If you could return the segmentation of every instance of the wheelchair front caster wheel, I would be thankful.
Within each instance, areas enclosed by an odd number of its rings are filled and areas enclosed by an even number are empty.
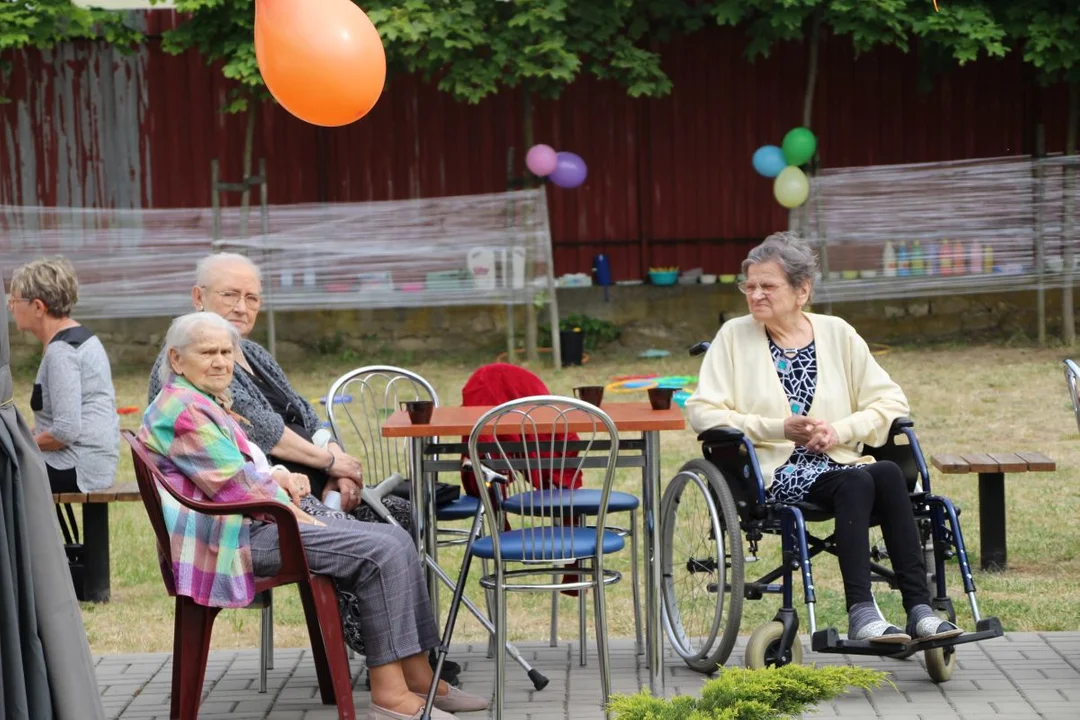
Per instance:
[[[950,679],[956,664],[956,654],[953,647],[938,647],[924,651],[924,658],[928,675],[933,683],[943,683]]]
[[[803,656],[801,643],[797,637],[790,648],[781,648],[781,640],[783,633],[783,624],[777,621],[771,621],[755,629],[751,635],[744,653],[744,665],[751,669],[759,669],[767,667],[779,667],[790,664],[802,664]]]

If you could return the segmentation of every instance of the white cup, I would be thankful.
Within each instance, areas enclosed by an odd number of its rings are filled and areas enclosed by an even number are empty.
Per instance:
[[[320,448],[324,448],[328,445],[332,438],[331,432],[325,428],[321,428],[315,432],[312,437],[312,443]]]
[[[339,492],[335,491],[328,491],[323,500],[323,504],[328,508],[332,510],[341,510],[341,496]]]

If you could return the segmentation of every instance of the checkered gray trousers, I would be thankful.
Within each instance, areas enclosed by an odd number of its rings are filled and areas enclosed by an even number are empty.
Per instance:
[[[422,565],[410,535],[402,529],[388,524],[358,522],[353,519],[322,517],[325,527],[304,524],[298,525],[308,564],[312,572],[333,578],[341,591],[354,595],[363,614],[361,626],[367,664],[371,666],[384,665],[428,650],[438,645],[439,635],[428,595]],[[280,559],[277,526],[271,523],[251,522],[250,543],[254,573],[258,576],[272,576],[280,569]]]

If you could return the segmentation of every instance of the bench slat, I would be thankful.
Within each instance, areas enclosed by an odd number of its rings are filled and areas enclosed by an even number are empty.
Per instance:
[[[962,458],[970,464],[971,472],[980,473],[993,473],[1000,472],[998,464],[991,456],[985,453],[963,453]]]
[[[86,493],[62,493],[53,495],[54,503],[60,503],[81,504],[86,502]]]
[[[53,503],[83,504],[91,503],[130,502],[142,500],[136,483],[126,483],[121,485],[116,485],[108,489],[86,493],[69,493],[53,494]]]
[[[999,468],[999,472],[1005,473],[1016,472],[1027,472],[1029,468],[1027,462],[1016,454],[1010,453],[987,453],[993,460],[998,463]]]
[[[932,463],[934,467],[943,473],[950,474],[958,474],[971,472],[969,464],[960,455],[947,454],[945,455],[936,455],[932,457]]]
[[[1051,472],[1056,471],[1056,462],[1051,458],[1041,453],[1037,452],[1026,451],[1015,454],[1027,463],[1029,472]]]

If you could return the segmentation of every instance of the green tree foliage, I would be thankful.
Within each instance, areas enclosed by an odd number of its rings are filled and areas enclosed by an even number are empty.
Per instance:
[[[130,48],[139,38],[139,34],[124,23],[124,16],[119,13],[79,7],[72,4],[71,0],[0,0],[0,52],[28,47],[47,48],[64,41],[80,39],[101,39],[124,48]]]
[[[977,59],[980,53],[1000,57],[1007,52],[1004,29],[988,5],[977,0],[939,3],[939,11],[935,11],[929,0],[715,0],[712,5],[713,16],[720,25],[745,25],[749,35],[748,56],[767,55],[775,42],[803,39],[809,26],[816,22],[828,28],[834,35],[849,37],[857,52],[864,52],[878,45],[893,46],[908,52],[913,39],[925,40],[946,50],[960,64]]]

